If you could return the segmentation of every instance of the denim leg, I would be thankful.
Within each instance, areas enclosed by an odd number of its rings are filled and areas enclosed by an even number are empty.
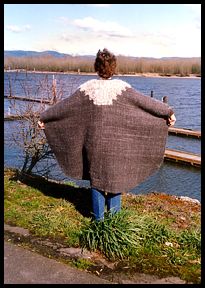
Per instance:
[[[105,196],[104,192],[98,190],[93,188],[91,188],[92,202],[93,211],[95,220],[102,220],[104,218],[105,200]]]
[[[109,211],[113,214],[120,211],[121,209],[121,193],[114,194],[112,193],[108,193],[106,198],[107,204],[107,211]]]

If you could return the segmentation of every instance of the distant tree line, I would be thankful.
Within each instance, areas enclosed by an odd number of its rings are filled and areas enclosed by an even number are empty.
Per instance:
[[[161,75],[167,76],[171,75],[188,76],[191,74],[194,74],[201,77],[201,57],[185,58],[178,57],[164,58],[140,58],[124,56],[119,55],[117,58],[117,74],[126,74],[147,73],[157,73]],[[63,72],[71,72],[94,73],[94,65],[93,67],[94,58],[90,57],[76,56],[67,56],[62,58],[58,58],[48,55],[49,56],[29,57],[5,57],[4,62],[4,69],[24,69],[28,71],[40,71]]]

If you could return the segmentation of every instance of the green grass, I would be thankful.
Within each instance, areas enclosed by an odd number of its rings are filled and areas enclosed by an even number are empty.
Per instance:
[[[109,260],[123,259],[128,257],[137,251],[139,244],[142,239],[140,235],[141,227],[131,220],[132,214],[129,212],[131,211],[123,210],[114,215],[109,213],[105,213],[104,221],[92,221],[86,222],[84,226],[81,227],[80,242],[81,246],[88,249],[92,251],[101,251]]]
[[[140,272],[159,275],[160,277],[169,276],[177,276],[184,280],[194,283],[200,283],[201,263],[201,255],[200,206],[193,203],[184,202],[168,195],[153,193],[147,195],[131,196],[123,195],[122,200],[122,210],[114,215],[105,212],[104,221],[95,221],[91,220],[90,190],[71,186],[67,183],[64,185],[47,182],[39,177],[25,178],[19,181],[14,171],[6,170],[4,177],[4,221],[9,224],[27,228],[34,235],[56,239],[61,239],[67,246],[85,248],[100,253],[110,261],[118,261],[126,264],[130,271]],[[91,264],[79,259],[75,265],[85,270]]]
[[[83,219],[82,215],[76,210],[73,204],[62,198],[57,198],[48,196],[41,192],[39,190],[15,180],[9,179],[9,176],[5,176],[5,189],[4,196],[5,194],[4,207],[4,219],[6,223],[8,223],[29,229],[34,235],[56,237],[63,237],[68,246],[78,246],[78,233],[82,219]]]

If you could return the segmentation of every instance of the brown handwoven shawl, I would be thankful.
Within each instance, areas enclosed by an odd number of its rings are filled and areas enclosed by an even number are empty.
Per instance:
[[[54,153],[59,164],[66,175],[75,179],[84,179],[89,180],[92,187],[111,193],[126,192],[135,187],[152,174],[158,170],[163,161],[166,141],[168,132],[167,119],[174,111],[168,106],[160,101],[144,95],[135,90],[127,83],[118,79],[112,80],[100,80],[94,79],[88,81],[80,86],[72,95],[51,107],[41,114],[41,119],[45,124],[45,133],[49,144]]]

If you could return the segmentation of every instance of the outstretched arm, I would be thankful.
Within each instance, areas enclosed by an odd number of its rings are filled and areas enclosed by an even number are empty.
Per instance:
[[[133,104],[150,113],[156,116],[165,118],[169,119],[168,118],[172,117],[169,122],[171,123],[175,123],[173,121],[175,116],[172,116],[174,113],[173,109],[168,105],[164,103],[163,102],[140,93],[132,88],[127,90],[128,94],[128,98]],[[176,117],[175,120],[176,122]]]

